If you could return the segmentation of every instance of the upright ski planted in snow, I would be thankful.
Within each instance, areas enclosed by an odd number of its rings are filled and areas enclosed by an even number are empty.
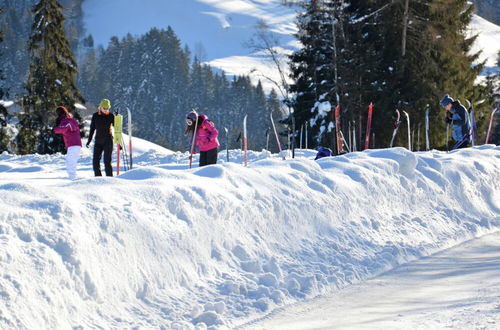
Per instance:
[[[189,161],[189,167],[191,170],[192,166],[192,158],[194,153],[196,141],[196,137],[198,125],[198,116],[196,116],[195,126],[194,128],[192,140],[190,152]]]
[[[343,152],[343,148],[341,136],[340,127],[339,108],[338,104],[335,109],[335,124],[336,134],[337,150],[337,154],[342,154]]]
[[[120,155],[122,138],[122,134],[123,116],[119,114],[115,114],[114,119],[114,131],[113,142],[117,147],[117,158],[116,175],[119,175],[120,171]]]
[[[498,108],[495,108],[492,112],[490,117],[488,129],[486,138],[485,143],[486,144],[490,143],[489,142],[490,135],[491,133],[492,125],[494,118],[496,111],[497,113]]]
[[[245,115],[243,122],[243,141],[244,159],[244,166],[247,166],[248,159],[247,158],[247,115]]]
[[[366,131],[365,140],[365,149],[368,149],[369,147],[371,131],[372,115],[373,109],[373,105],[371,102],[368,109],[368,115]]]
[[[409,114],[405,111],[403,111],[406,117],[408,129],[408,150],[411,151],[412,151],[411,144],[411,136],[410,119]]]
[[[225,126],[224,129],[226,136],[226,157],[228,163],[229,161],[229,137],[228,130]]]
[[[429,110],[427,107],[425,117],[425,129],[426,147],[426,151],[429,151],[430,149],[429,132]]]
[[[129,168],[132,169],[133,163],[133,158],[132,139],[132,121],[131,112],[128,108],[127,110],[128,118],[128,126],[129,144]]]
[[[391,149],[393,146],[393,145],[398,129],[401,122],[400,117],[400,113],[398,109],[396,109],[396,119],[394,123],[394,128],[390,144]]]
[[[469,117],[470,129],[471,145],[474,146],[475,146],[475,140],[477,129],[477,127],[475,119],[475,115],[472,103],[470,100],[466,99],[469,109]]]
[[[271,112],[270,117],[270,118],[275,135],[276,139],[276,140],[280,154],[282,154],[282,150],[281,145],[279,138],[279,136],[277,132],[275,124]],[[284,157],[283,158],[284,160]]]

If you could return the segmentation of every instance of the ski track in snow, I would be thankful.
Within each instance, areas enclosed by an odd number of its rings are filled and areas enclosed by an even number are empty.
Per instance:
[[[279,309],[267,316],[238,328],[241,329],[303,329],[447,329],[497,329],[500,325],[500,252],[500,230],[495,233],[466,242],[458,246],[412,263],[407,264],[371,280],[355,285],[333,294]]]
[[[230,150],[231,162],[225,162],[225,151],[221,151],[217,165],[188,170],[188,154],[170,151],[137,138],[135,168],[113,178],[92,178],[91,150],[84,148],[79,166],[80,181],[67,181],[63,155],[0,155],[0,327],[21,329],[98,328],[127,328],[136,327],[178,329],[231,328],[286,305],[334,292],[340,292],[401,265],[500,229],[499,147],[488,145],[447,153],[436,151],[412,153],[403,148],[371,150],[313,161],[315,150],[298,150],[295,159],[282,160],[266,151],[249,153],[249,167],[242,167],[243,156],[240,150]]]

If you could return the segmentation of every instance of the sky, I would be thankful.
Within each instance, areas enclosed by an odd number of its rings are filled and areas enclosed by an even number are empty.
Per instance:
[[[256,325],[253,321],[288,306],[331,294],[334,300],[342,299],[344,290],[367,282],[403,264],[410,263],[478,237],[500,230],[500,147],[486,145],[448,153],[435,150],[411,153],[402,147],[364,151],[314,161],[315,150],[297,150],[295,160],[265,151],[248,153],[249,165],[245,168],[241,150],[231,150],[228,163],[225,150],[220,151],[218,165],[198,168],[196,155],[193,169],[188,169],[188,154],[168,150],[139,139],[134,139],[134,168],[114,177],[92,177],[91,149],[83,148],[78,168],[79,180],[69,181],[66,177],[63,155],[0,155],[0,327],[22,329],[106,328],[226,329]],[[499,322],[499,311],[481,310],[485,317],[479,325],[490,326],[488,320]],[[460,320],[461,313],[451,313],[447,304],[440,311]],[[474,266],[487,268],[490,261],[478,259]],[[416,325],[420,318],[410,317],[405,325]],[[366,301],[371,298],[360,290],[357,295]],[[497,292],[490,306],[500,305]],[[411,280],[413,275],[402,274],[400,280]],[[489,283],[485,282],[478,290],[486,290]]]

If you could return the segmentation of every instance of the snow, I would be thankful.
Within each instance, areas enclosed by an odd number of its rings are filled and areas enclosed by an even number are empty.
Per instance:
[[[338,293],[321,297],[280,309],[264,318],[246,324],[245,329],[327,329],[333,325],[337,329],[498,329],[500,322],[500,307],[498,295],[500,288],[500,232],[466,242],[456,247],[407,265],[402,266],[379,277],[347,288]]]
[[[84,105],[77,103],[74,104],[74,105],[76,109],[82,110],[86,110],[87,109]]]
[[[13,105],[15,103],[12,101],[8,101],[0,100],[0,105],[1,105],[6,108],[7,108]]]
[[[188,154],[171,151],[136,138],[134,168],[116,177],[92,177],[91,149],[83,148],[79,166],[79,181],[66,180],[63,155],[0,155],[0,328],[155,328],[176,329],[233,328],[260,317],[278,308],[321,295],[338,294],[407,262],[413,262],[476,237],[500,230],[499,147],[486,145],[448,153],[437,151],[412,153],[403,148],[371,150],[313,161],[315,150],[297,150],[295,159],[281,160],[280,156],[265,151],[249,153],[249,165],[244,168],[242,150],[230,150],[230,162],[225,161],[226,151],[221,149],[218,165],[188,169]],[[488,260],[482,260],[475,266],[487,268]]]
[[[473,15],[469,33],[475,36],[477,33],[477,40],[473,45],[471,52],[476,53],[482,51],[477,61],[478,63],[481,62],[486,61],[484,72],[486,74],[494,73],[499,70],[497,62],[499,57],[500,47],[500,27],[476,15]]]

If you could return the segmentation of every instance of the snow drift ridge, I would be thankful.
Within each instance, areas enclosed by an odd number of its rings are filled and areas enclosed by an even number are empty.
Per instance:
[[[255,315],[296,300],[334,290],[381,273],[405,262],[416,259],[500,228],[499,168],[500,148],[489,145],[447,153],[437,151],[413,153],[401,148],[366,151],[312,161],[313,150],[300,152],[297,159],[281,161],[277,155],[266,159],[264,154],[253,153],[250,167],[224,162],[213,166],[180,171],[172,164],[141,166],[116,178],[91,178],[51,186],[0,179],[0,259],[1,325],[19,328],[138,327],[180,328],[209,327],[217,328],[232,327]],[[17,171],[15,166],[3,168],[5,164],[15,163],[15,156],[0,155],[0,171]],[[35,167],[29,163],[21,170]],[[143,158],[150,160],[145,151]]]

